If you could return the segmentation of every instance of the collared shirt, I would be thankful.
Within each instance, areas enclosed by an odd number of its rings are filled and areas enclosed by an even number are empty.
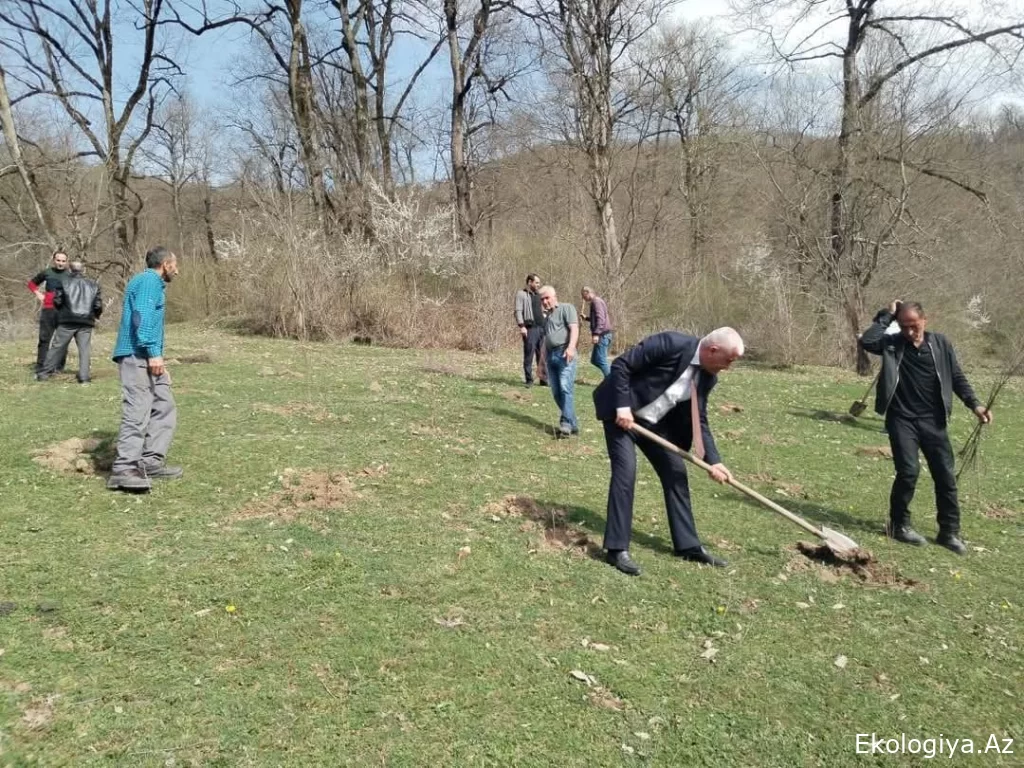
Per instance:
[[[926,336],[920,347],[914,347],[909,341],[905,346],[900,365],[899,377],[890,409],[899,415],[912,418],[921,418],[941,415],[943,407],[939,380],[931,346]]]
[[[602,335],[613,330],[610,319],[606,302],[599,296],[593,295],[591,301],[590,321],[591,335]]]
[[[548,349],[555,349],[568,345],[571,336],[570,325],[578,324],[578,314],[574,305],[570,303],[559,303],[548,315],[545,321],[545,344]]]
[[[699,370],[699,344],[690,364],[679,378],[665,390],[665,392],[649,404],[637,411],[635,415],[650,423],[658,423],[660,419],[679,403],[690,399],[696,383]]]
[[[165,282],[155,270],[148,269],[134,277],[128,284],[125,291],[122,313],[118,335],[112,357],[115,361],[122,357],[133,356],[146,359],[163,356],[164,340],[165,293]]]

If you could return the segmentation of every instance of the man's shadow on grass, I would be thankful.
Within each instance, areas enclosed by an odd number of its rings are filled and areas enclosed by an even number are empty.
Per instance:
[[[570,505],[548,500],[537,500],[537,506],[544,510],[557,508],[565,511],[565,523],[577,526],[586,533],[588,540],[588,555],[597,560],[604,561],[604,551],[600,543],[603,538],[606,522],[605,517],[588,508],[576,505]],[[650,550],[671,555],[675,552],[673,546],[662,537],[633,529],[631,538],[633,543]],[[557,524],[557,517],[554,522],[547,519],[536,521],[545,525],[546,530]]]
[[[883,433],[884,422],[878,419],[865,420],[864,417],[855,417],[847,413],[839,413],[831,411],[806,408],[796,408],[789,411],[790,415],[796,416],[822,422],[837,423],[849,427],[876,433]]]
[[[478,410],[487,410],[503,418],[507,418],[536,429],[548,436],[554,438],[558,437],[554,424],[543,421],[526,413],[515,411],[507,408],[495,406],[489,407],[478,407]]]

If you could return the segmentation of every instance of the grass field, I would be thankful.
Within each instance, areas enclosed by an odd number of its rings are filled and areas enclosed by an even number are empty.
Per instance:
[[[698,527],[709,547],[731,560],[725,571],[698,567],[672,557],[658,480],[642,461],[632,553],[645,574],[628,579],[589,554],[601,541],[609,469],[590,399],[597,373],[583,364],[577,391],[582,431],[579,440],[554,440],[556,413],[548,389],[521,387],[513,350],[505,358],[242,338],[208,329],[169,327],[170,364],[180,421],[170,457],[187,475],[140,497],[109,492],[91,470],[105,458],[119,419],[119,391],[108,334],[94,342],[95,383],[79,388],[70,376],[35,384],[32,342],[0,347],[0,765],[826,766],[903,764],[907,757],[856,754],[856,734],[971,740],[983,750],[992,736],[1014,739],[1014,755],[958,756],[953,765],[1020,765],[1024,759],[1024,588],[1018,568],[1024,555],[1022,382],[1005,390],[982,450],[982,465],[960,487],[969,556],[892,544],[882,537],[892,463],[871,450],[888,442],[873,414],[854,423],[831,420],[863,392],[865,381],[834,370],[741,368],[724,374],[712,400],[712,424],[725,460],[738,477],[800,514],[848,533],[878,558],[878,578],[870,583],[811,562],[792,548],[806,533],[698,473],[691,481]],[[914,507],[918,530],[935,535],[933,493],[925,470]],[[958,403],[952,430],[955,447],[966,439],[973,417]],[[66,441],[91,438],[78,453]],[[992,382],[972,377],[981,396]]]

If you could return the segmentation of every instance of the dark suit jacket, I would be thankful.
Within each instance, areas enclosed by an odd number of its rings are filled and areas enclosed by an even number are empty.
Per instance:
[[[671,331],[651,335],[616,358],[611,365],[611,372],[595,390],[593,395],[598,419],[604,421],[614,420],[618,407],[629,407],[634,413],[655,400],[684,373],[693,358],[699,343],[698,338]],[[662,418],[656,431],[683,448],[689,448],[692,443],[690,404],[687,400],[679,403]],[[706,462],[713,465],[721,461],[708,424],[706,410],[707,398],[717,382],[717,376],[701,369],[698,381],[698,403]]]

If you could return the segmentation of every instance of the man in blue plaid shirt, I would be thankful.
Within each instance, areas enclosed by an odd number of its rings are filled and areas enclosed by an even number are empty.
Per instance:
[[[178,274],[176,256],[165,247],[156,246],[146,254],[146,270],[132,278],[126,288],[119,331],[112,358],[118,363],[122,390],[122,419],[117,442],[117,454],[107,486],[111,489],[143,492],[151,489],[151,479],[169,479],[181,477],[183,469],[165,464],[176,424],[176,407],[171,391],[171,381],[164,365],[165,286]]]

